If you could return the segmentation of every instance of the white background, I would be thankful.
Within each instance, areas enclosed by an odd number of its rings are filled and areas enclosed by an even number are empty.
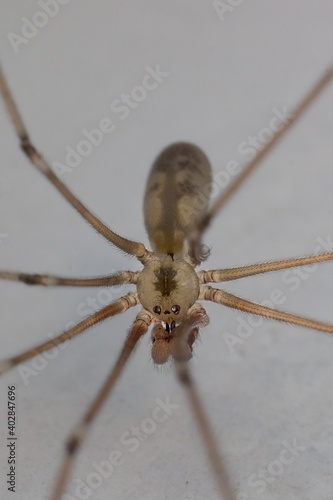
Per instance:
[[[290,110],[331,63],[333,55],[333,1],[240,2],[220,19],[211,1],[70,2],[15,53],[7,37],[9,32],[21,33],[24,15],[31,20],[40,7],[35,0],[16,2],[1,0],[1,61],[34,142],[50,161],[64,161],[66,145],[74,147],[83,138],[81,130],[95,128],[102,118],[113,118],[116,128],[73,172],[62,177],[69,187],[116,232],[147,244],[141,208],[146,176],[152,161],[161,149],[173,141],[187,140],[198,144],[207,153],[216,172],[222,172],[231,159],[244,165],[248,158],[237,151],[240,144],[269,124],[274,108]],[[231,353],[224,339],[225,333],[236,334],[241,314],[213,304],[206,307],[212,321],[196,344],[192,368],[240,499],[327,499],[333,497],[332,366],[333,341],[326,335],[288,325],[267,321]],[[155,370],[149,356],[150,340],[146,336],[102,411],[80,453],[74,476],[84,481],[94,469],[92,463],[107,460],[112,450],[119,450],[124,461],[87,499],[219,499],[212,475],[184,395],[171,369]],[[318,238],[331,239],[333,206],[332,84],[217,218],[204,239],[213,249],[205,268],[226,267],[314,253]],[[89,404],[114,361],[136,312],[132,310],[95,328],[74,341],[25,385],[16,368],[1,379],[0,404],[1,499],[48,499],[62,455],[64,440]],[[18,147],[13,128],[1,104],[0,217],[0,249],[1,269],[75,276],[92,276],[124,269],[139,269],[139,265],[100,238],[29,163]],[[49,332],[59,333],[69,321],[79,322],[78,307],[99,294],[97,289],[46,289],[2,281],[0,288],[1,358],[12,355],[46,339]],[[332,264],[328,263],[299,281],[297,290],[282,280],[283,272],[227,284],[226,289],[257,302],[268,298],[276,287],[283,292],[286,310],[332,323]],[[6,423],[7,385],[17,385],[18,425],[18,476],[16,496],[6,491]],[[141,83],[147,67],[158,65],[170,75],[123,121],[110,108],[112,101]],[[167,399],[179,407],[132,453],[120,440],[121,434],[151,418],[156,398]],[[278,459],[287,442],[295,441],[304,448],[290,465],[284,465],[262,493],[248,482]],[[128,291],[123,288],[115,292],[115,297]],[[67,492],[75,496],[72,481]]]

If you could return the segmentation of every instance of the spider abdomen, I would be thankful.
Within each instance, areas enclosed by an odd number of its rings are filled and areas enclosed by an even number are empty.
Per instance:
[[[190,231],[198,222],[207,208],[210,196],[211,178],[211,169],[209,161],[205,154],[195,145],[188,143],[175,143],[164,149],[156,159],[148,177],[144,201],[144,214],[146,230],[155,253],[160,256],[167,254],[183,257],[187,250],[185,244]]]

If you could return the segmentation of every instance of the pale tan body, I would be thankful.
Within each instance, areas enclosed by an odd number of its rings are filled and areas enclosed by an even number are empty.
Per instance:
[[[225,468],[186,363],[191,356],[193,344],[198,334],[198,329],[208,323],[206,312],[196,300],[207,300],[243,311],[333,334],[333,326],[262,306],[206,285],[254,275],[333,259],[333,253],[305,257],[236,268],[196,272],[195,267],[209,254],[201,244],[201,237],[213,217],[245,178],[283,135],[290,126],[303,112],[333,77],[332,69],[316,84],[295,110],[292,119],[276,133],[271,142],[262,149],[225,193],[208,210],[210,174],[209,161],[195,145],[179,143],[165,150],[156,161],[148,178],[144,209],[146,226],[154,251],[148,251],[142,243],[131,241],[115,233],[90,212],[57,177],[31,142],[3,74],[0,68],[0,89],[19,138],[22,149],[35,167],[42,173],[83,217],[105,238],[126,253],[136,256],[144,266],[141,272],[123,271],[111,276],[82,279],[30,274],[0,270],[0,279],[19,281],[32,285],[57,286],[110,286],[127,283],[137,286],[137,292],[130,292],[51,340],[10,358],[0,362],[0,374],[29,359],[77,335],[107,318],[123,312],[136,305],[142,305],[116,362],[104,384],[79,424],[75,428],[66,443],[66,453],[52,496],[52,500],[60,500],[67,484],[74,459],[88,429],[113,387],[138,341],[153,322],[152,341],[152,355],[155,363],[164,363],[171,357],[175,360],[179,379],[185,386],[215,474],[221,497],[227,500],[234,500],[236,496]]]
[[[212,179],[211,167],[208,158],[197,146],[186,143],[177,143],[163,150],[154,163],[148,177],[144,201],[144,215],[146,228],[151,244],[156,255],[161,258],[166,254],[173,255],[175,259],[187,257],[189,249],[188,238],[195,225],[199,223],[208,207],[210,198],[210,190]]]
[[[199,279],[193,268],[194,264],[190,254],[190,245],[189,236],[206,211],[208,206],[211,181],[211,168],[208,160],[204,153],[196,146],[186,143],[177,143],[166,148],[155,161],[148,177],[144,201],[144,214],[146,227],[155,255],[146,265],[138,279],[138,293],[141,304],[160,319],[169,325],[173,325],[183,319],[189,309],[199,297]]]

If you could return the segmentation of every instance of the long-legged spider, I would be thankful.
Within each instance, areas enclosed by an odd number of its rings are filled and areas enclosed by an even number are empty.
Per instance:
[[[136,344],[152,324],[152,359],[157,364],[163,364],[171,358],[175,361],[179,380],[185,388],[205,444],[221,496],[230,500],[235,498],[235,493],[189,371],[187,362],[192,356],[193,346],[199,332],[199,328],[207,325],[208,319],[205,310],[196,300],[207,300],[249,313],[333,334],[333,326],[256,304],[205,284],[224,282],[268,272],[332,260],[333,253],[329,253],[228,269],[221,269],[196,272],[195,268],[209,256],[209,250],[201,242],[201,238],[213,218],[246,178],[330,81],[333,77],[332,68],[318,82],[295,110],[292,119],[278,130],[270,143],[256,155],[239,176],[209,209],[209,195],[212,181],[209,161],[201,150],[192,144],[178,143],[170,146],[161,153],[153,165],[147,184],[144,210],[146,227],[154,252],[148,251],[143,244],[129,240],[113,232],[90,212],[68,189],[51,170],[47,163],[31,142],[1,70],[0,73],[0,89],[19,138],[21,147],[34,166],[44,175],[79,213],[106,239],[127,254],[135,256],[144,267],[141,272],[123,271],[109,276],[80,279],[6,271],[0,271],[0,279],[20,281],[30,285],[59,286],[113,286],[121,284],[137,285],[137,292],[130,292],[53,339],[0,363],[0,374],[55,346],[60,344],[104,320],[140,304],[143,306],[137,315],[116,363],[100,391],[67,441],[65,456],[56,485],[52,495],[53,500],[59,500],[66,487],[74,459],[90,425],[98,413],[117,380]]]

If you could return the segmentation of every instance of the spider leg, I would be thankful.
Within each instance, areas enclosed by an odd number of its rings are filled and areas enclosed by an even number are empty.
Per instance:
[[[126,271],[122,271],[112,275],[89,278],[65,278],[51,275],[33,274],[0,270],[0,279],[3,280],[18,281],[30,285],[57,286],[88,287],[99,287],[106,286],[104,287],[115,286],[125,284],[136,284],[139,272]]]
[[[177,373],[179,381],[184,387],[195,417],[196,422],[198,426],[217,482],[221,496],[225,500],[235,500],[236,496],[232,487],[229,477],[222,455],[220,454],[217,446],[215,437],[201,401],[193,379],[192,380],[188,365],[182,362],[177,364]]]
[[[136,256],[140,262],[145,263],[149,258],[151,254],[142,243],[131,241],[121,236],[114,232],[101,221],[84,205],[79,200],[54,173],[46,161],[31,142],[24,124],[3,73],[0,67],[0,88],[3,98],[21,144],[22,149],[31,162],[53,185],[81,215],[96,230],[109,241],[124,252],[128,254]]]
[[[321,77],[305,96],[294,110],[290,119],[283,124],[268,143],[262,149],[258,151],[254,158],[246,165],[242,171],[217,199],[203,217],[201,221],[195,229],[195,233],[191,238],[194,242],[200,240],[204,232],[208,229],[212,220],[251,174],[259,165],[291,127],[303,114],[306,110],[330,82],[333,77],[333,67],[330,67],[326,73]]]
[[[249,313],[280,321],[286,322],[300,326],[317,330],[328,333],[333,333],[333,325],[331,325],[306,318],[293,314],[274,309],[251,302],[219,289],[201,286],[199,299],[203,300],[207,300]]]
[[[284,260],[257,264],[239,267],[204,271],[198,272],[199,279],[201,284],[210,283],[216,283],[234,280],[259,274],[295,267],[333,260],[333,253],[326,253],[317,255]]]
[[[198,335],[199,327],[207,326],[209,322],[205,309],[199,303],[195,303],[189,310],[185,318],[170,332],[166,332],[162,324],[158,323],[154,328],[152,334],[153,345],[152,346],[152,359],[157,364],[162,364],[166,362],[170,356],[175,360],[178,379],[185,389],[198,427],[219,488],[221,497],[227,500],[231,500],[235,499],[226,468],[224,464],[223,459],[219,452],[211,427],[188,367],[187,362],[192,356],[192,346]]]
[[[222,498],[226,500],[232,500],[236,497],[230,482],[228,473],[222,456],[217,446],[215,437],[201,401],[195,384],[190,372],[185,354],[184,345],[187,347],[193,343],[198,334],[198,327],[207,326],[209,320],[205,310],[200,304],[196,303],[190,309],[186,319],[178,326],[173,331],[175,338],[172,348],[172,355],[176,361],[177,375],[180,382],[184,387],[205,446],[208,457],[211,463],[220,492]]]
[[[70,435],[67,441],[66,446],[65,456],[61,465],[60,472],[52,496],[52,500],[60,500],[67,484],[74,461],[78,451],[85,437],[89,427],[107,399],[120,375],[125,365],[139,340],[147,331],[153,317],[148,311],[142,309],[138,314],[124,344],[121,352],[115,364],[102,387],[96,397],[93,401],[82,419]]]
[[[70,339],[76,336],[91,327],[108,318],[123,312],[136,305],[140,302],[139,301],[136,293],[130,292],[127,295],[120,298],[90,316],[58,336],[20,354],[4,360],[0,361],[0,375],[19,364]]]

